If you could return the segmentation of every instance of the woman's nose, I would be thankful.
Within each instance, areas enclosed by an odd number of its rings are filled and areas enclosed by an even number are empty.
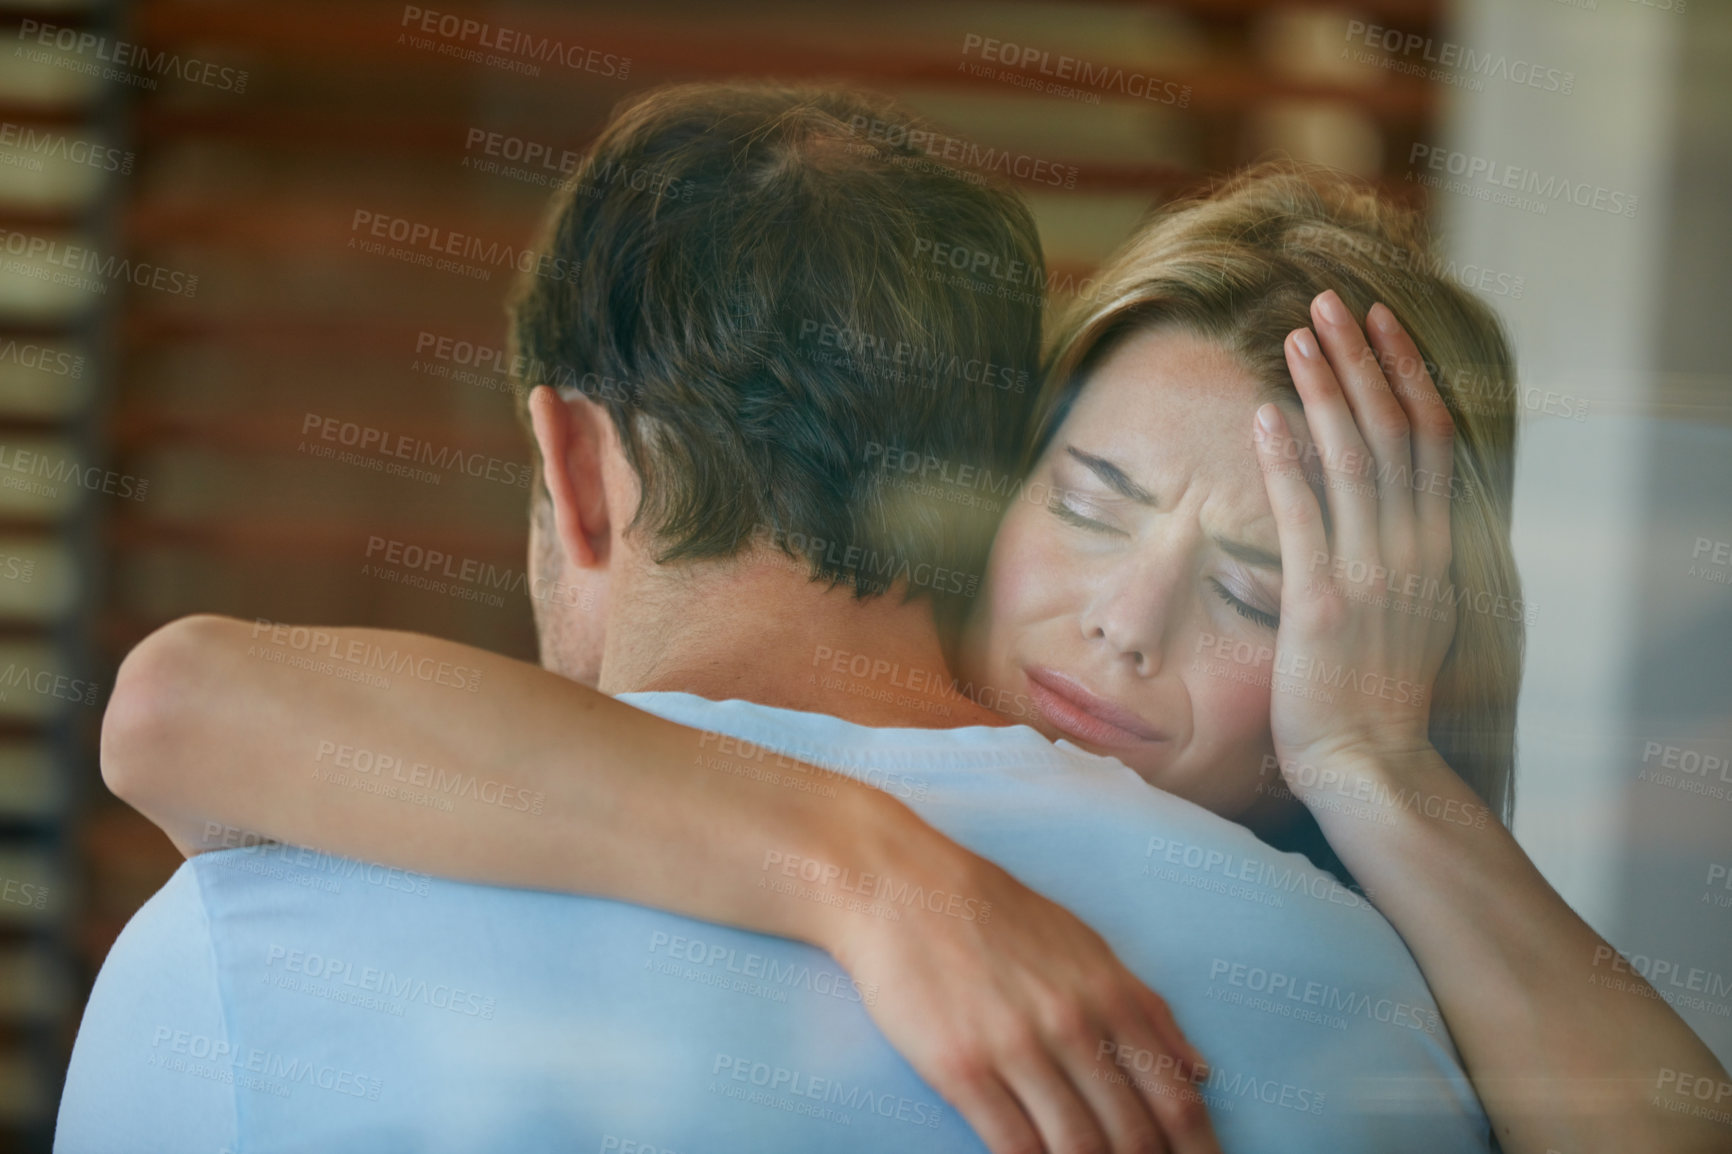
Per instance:
[[[1183,569],[1178,558],[1158,553],[1099,575],[1099,582],[1086,603],[1080,622],[1086,639],[1109,646],[1116,656],[1130,663],[1138,676],[1150,677],[1159,673],[1184,584]]]

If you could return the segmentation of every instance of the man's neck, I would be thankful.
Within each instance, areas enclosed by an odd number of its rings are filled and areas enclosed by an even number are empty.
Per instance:
[[[824,713],[866,726],[931,728],[1004,724],[1003,719],[964,695],[948,671],[928,600],[904,601],[901,589],[860,602],[848,587],[810,581],[802,563],[777,555],[652,571],[612,591],[599,687],[609,694],[639,691],[679,691],[717,700],[735,698],[778,707]]]

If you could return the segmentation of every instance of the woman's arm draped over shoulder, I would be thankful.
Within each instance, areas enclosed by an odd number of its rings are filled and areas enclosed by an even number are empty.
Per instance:
[[[837,776],[835,796],[759,788],[744,774],[759,759],[739,756],[737,743],[674,724],[532,665],[438,638],[373,629],[276,627],[202,615],[167,625],[133,649],[121,669],[102,732],[102,772],[111,789],[156,822],[187,856],[232,845],[238,831],[447,877],[613,897],[822,944],[832,939],[822,914],[733,880],[761,874],[766,850],[805,858],[842,842],[906,835],[918,818],[887,795]]]
[[[123,663],[102,730],[103,775],[112,789],[159,825],[187,856],[232,845],[245,833],[447,877],[613,898],[811,943],[832,953],[875,997],[868,1008],[886,1037],[996,1152],[1080,1149],[1219,1154],[1212,1127],[1190,1080],[1201,1064],[1165,1005],[1078,919],[932,828],[898,800],[843,775],[825,774],[824,791],[781,788],[779,776],[823,771],[721,736],[677,725],[535,666],[432,637],[378,630],[275,627],[207,616],[181,619],[145,639]],[[929,892],[966,893],[993,907],[996,917],[974,921],[909,908],[896,922],[853,912],[838,903],[792,899],[766,880],[810,879],[809,865],[898,878]],[[1131,1079],[1095,1078],[1103,1051],[1174,1056],[1169,1075]]]
[[[1408,574],[1418,587],[1449,581],[1453,424],[1413,342],[1386,308],[1375,306],[1368,317],[1374,351],[1336,294],[1324,293],[1312,307],[1317,336],[1300,329],[1288,339],[1288,360],[1322,464],[1328,520],[1298,462],[1306,457],[1272,404],[1260,410],[1257,440],[1281,539],[1284,576],[1270,719],[1283,778],[1312,811],[1337,854],[1404,939],[1425,974],[1504,1150],[1510,1154],[1724,1151],[1732,1148],[1732,1130],[1703,1105],[1732,1102],[1732,1085],[1714,1055],[1654,990],[1551,888],[1512,836],[1428,742],[1429,694],[1454,632],[1454,616],[1400,592]],[[1315,694],[1304,673],[1336,670],[1334,695]],[[1374,575],[1367,584],[1340,577],[1357,571]],[[1386,380],[1379,363],[1397,366]]]

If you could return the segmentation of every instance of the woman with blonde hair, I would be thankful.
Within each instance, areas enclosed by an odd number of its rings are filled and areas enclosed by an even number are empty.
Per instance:
[[[1298,850],[1360,889],[1397,929],[1419,962],[1504,1151],[1712,1150],[1725,1144],[1708,1115],[1669,1107],[1657,1090],[1680,1077],[1726,1079],[1712,1053],[1548,886],[1508,832],[1524,613],[1509,537],[1516,431],[1513,358],[1495,315],[1440,272],[1418,217],[1356,184],[1321,173],[1271,167],[1164,210],[1127,242],[1059,327],[1018,492],[1001,519],[980,594],[954,645],[957,680],[946,686],[1054,738],[1121,761],[1154,786],[1250,827],[1275,847]],[[1197,1061],[1171,1017],[1089,928],[1003,874],[958,865],[969,857],[935,832],[908,845],[898,869],[936,890],[989,896],[992,920],[874,921],[834,951],[854,976],[882,991],[870,1012],[887,1037],[996,1149],[1215,1149],[1206,1122],[1185,1128],[1153,1094],[1140,1121],[1089,1098],[1064,1074],[1100,1061],[1064,1023],[1109,1021],[1118,1006],[1153,1006],[1172,1054]],[[540,873],[495,823],[432,847],[393,817],[304,790],[293,734],[346,731],[342,701],[276,679],[238,685],[261,667],[228,655],[223,691],[281,698],[241,733],[211,727],[201,762],[250,765],[246,776],[167,765],[134,799],[168,829],[226,822],[287,841],[505,884],[571,888],[568,871]],[[672,724],[543,670],[418,636],[415,652],[488,671],[489,694],[441,698],[433,715],[400,720],[406,732],[500,728],[641,751],[636,765],[595,767],[602,811],[699,803],[658,790],[657,759],[690,759]],[[633,876],[636,902],[667,873],[648,866],[688,847],[650,844],[603,876]],[[668,907],[725,922],[733,909],[721,875],[705,893],[666,893]],[[199,640],[212,652],[237,645],[235,628]],[[1039,1039],[1040,1061],[1005,1039]]]

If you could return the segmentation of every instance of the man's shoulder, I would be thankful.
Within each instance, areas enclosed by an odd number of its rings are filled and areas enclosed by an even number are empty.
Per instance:
[[[110,948],[87,1003],[66,1076],[55,1137],[57,1150],[132,1149],[221,1149],[234,1147],[237,1122],[232,1082],[223,1080],[232,1056],[210,928],[197,870],[189,861],[137,911]]]
[[[723,738],[732,740],[727,751],[737,754],[739,743],[747,744],[746,756],[804,757],[811,752],[835,751],[874,765],[918,764],[934,770],[994,769],[1003,767],[1064,772],[1085,766],[1106,774],[1131,773],[1120,764],[1062,743],[1055,745],[1029,726],[883,727],[862,725],[829,714],[772,706],[740,699],[714,700],[682,692],[642,692],[617,695],[619,700],[682,725],[704,731],[704,747],[720,746]]]

